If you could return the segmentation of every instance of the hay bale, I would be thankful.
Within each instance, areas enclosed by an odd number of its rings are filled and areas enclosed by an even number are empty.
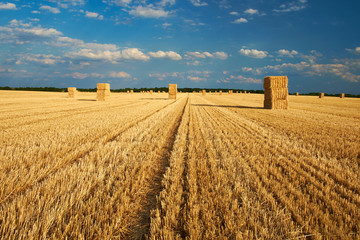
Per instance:
[[[222,95],[222,91],[220,89],[219,94],[220,95]]]
[[[299,96],[299,92],[296,92],[296,96]]]
[[[70,98],[75,98],[77,92],[76,87],[68,87],[68,94]]]
[[[244,94],[247,94],[247,91],[244,91]]]
[[[202,90],[202,95],[205,96],[206,94],[206,90]]]
[[[325,97],[324,93],[320,93],[319,96],[319,98],[324,98]]]
[[[264,108],[267,109],[287,109],[288,107],[288,89],[287,85],[288,81],[287,76],[270,76],[264,78]]]
[[[110,96],[110,84],[106,83],[98,83],[97,86],[97,100],[100,101],[106,101]]]
[[[150,90],[150,94],[153,94],[153,90]]]
[[[345,93],[341,93],[340,96],[340,98],[345,98]]]
[[[168,91],[169,95],[168,98],[171,99],[176,99],[177,91],[177,84],[169,84]]]

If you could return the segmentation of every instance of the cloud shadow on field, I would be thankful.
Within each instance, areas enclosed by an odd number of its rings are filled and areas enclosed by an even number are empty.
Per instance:
[[[192,104],[192,106],[196,106],[209,107],[217,107],[230,108],[234,108],[251,109],[265,109],[262,107],[258,107],[244,106],[238,105],[234,106],[230,105],[218,105],[202,104]]]
[[[168,98],[141,98],[141,100],[168,100]]]
[[[77,99],[77,101],[96,101],[98,100],[92,99]]]

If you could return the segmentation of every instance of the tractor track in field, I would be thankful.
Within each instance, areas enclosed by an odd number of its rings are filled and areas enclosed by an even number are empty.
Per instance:
[[[186,102],[174,120],[171,128],[168,132],[166,136],[166,144],[162,148],[160,154],[159,160],[159,164],[161,167],[157,173],[155,178],[152,183],[151,191],[147,193],[144,199],[144,204],[143,211],[138,214],[140,215],[137,226],[138,227],[129,232],[128,236],[126,238],[144,239],[148,236],[150,231],[151,215],[151,210],[155,209],[157,202],[157,198],[163,189],[162,184],[163,177],[167,169],[170,165],[170,160],[173,149],[180,125],[184,116],[185,111],[186,107],[189,103],[189,98],[188,96]]]
[[[104,145],[109,142],[113,141],[124,132],[149,118],[155,114],[168,107],[175,103],[177,101],[173,101],[168,104],[150,113],[143,117],[139,118],[116,133],[109,136],[99,143],[98,141],[106,136],[108,134],[103,134],[92,140],[94,144],[87,149],[77,153],[74,157],[70,157],[61,161],[58,161],[62,164],[58,164],[56,168],[52,168],[40,176],[35,180],[29,183],[25,183],[25,184],[14,189],[0,200],[0,205],[10,201],[17,195],[24,192],[29,189],[31,189],[34,185],[39,184],[49,177],[50,175],[55,173],[61,169],[69,164],[73,164],[86,156],[96,148],[100,145]]]

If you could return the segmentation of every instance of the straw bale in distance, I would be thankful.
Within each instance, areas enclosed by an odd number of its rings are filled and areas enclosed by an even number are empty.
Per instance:
[[[150,94],[153,94],[153,90],[150,90]]]
[[[169,97],[167,98],[172,99],[176,99],[177,91],[177,84],[169,84],[169,91],[168,89]]]
[[[75,98],[77,92],[76,87],[68,87],[68,94],[70,98]]]
[[[288,107],[288,81],[287,76],[270,76],[264,78],[264,108],[267,109],[287,109]]]
[[[219,95],[222,95],[222,91],[219,91]]]
[[[324,93],[320,93],[319,96],[319,98],[324,98],[325,94],[324,96]]]
[[[296,96],[299,96],[299,92],[296,92]]]
[[[206,94],[206,90],[202,90],[202,95],[205,96]]]
[[[343,93],[341,93],[340,96],[340,98],[345,98],[345,94]]]
[[[106,83],[98,83],[97,86],[97,100],[100,101],[105,101],[108,97],[109,99],[110,93],[110,84]]]
[[[248,91],[244,91],[244,94],[248,93],[246,92]]]

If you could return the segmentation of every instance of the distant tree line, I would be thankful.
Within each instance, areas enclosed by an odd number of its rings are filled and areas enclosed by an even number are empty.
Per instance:
[[[178,88],[178,91],[185,92],[198,92],[204,89],[208,92],[211,91],[221,91],[226,92],[232,89],[235,94],[238,90],[243,92],[246,91],[249,93],[263,94],[265,92],[262,90],[249,90],[245,89],[225,88],[227,89],[221,88]],[[7,90],[30,91],[36,91],[57,92],[67,92],[67,88],[44,87],[10,87],[6,86],[4,87],[0,87],[0,90]],[[111,92],[126,92],[132,90],[135,92],[148,91],[152,90],[155,92],[159,91],[163,92],[163,91],[167,92],[169,87],[155,87],[153,88],[131,88],[115,89],[111,89]],[[95,88],[76,88],[80,92],[95,92],[98,90]],[[314,96],[318,96],[320,92],[309,92],[311,93],[299,94],[301,95]],[[345,94],[346,97],[360,98],[360,93],[359,95],[351,94]],[[339,97],[341,94],[326,94],[325,92],[325,96],[330,96]],[[289,95],[295,95],[295,93],[289,93]]]

